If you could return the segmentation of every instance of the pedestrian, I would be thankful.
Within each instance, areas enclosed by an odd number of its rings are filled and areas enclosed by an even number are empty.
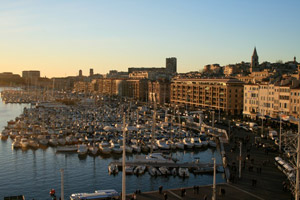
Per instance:
[[[195,195],[196,191],[196,186],[194,184],[193,188],[193,192]]]
[[[163,186],[160,186],[159,189],[159,194],[162,194]]]
[[[164,200],[167,200],[168,198],[168,196],[166,192],[164,194]]]

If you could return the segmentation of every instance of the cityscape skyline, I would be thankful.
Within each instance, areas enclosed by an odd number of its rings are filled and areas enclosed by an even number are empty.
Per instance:
[[[165,57],[177,57],[178,72],[197,71],[202,69],[204,65],[216,63],[223,65],[238,63],[242,61],[250,62],[252,50],[256,46],[260,59],[260,63],[265,61],[274,62],[281,60],[285,62],[293,60],[294,56],[299,57],[299,38],[300,28],[295,25],[300,16],[297,12],[300,2],[296,1],[283,2],[277,1],[252,2],[220,1],[211,2],[189,1],[188,4],[180,1],[148,2],[144,1],[84,2],[75,1],[69,2],[65,1],[39,2],[34,0],[23,2],[2,2],[3,8],[1,13],[0,28],[2,58],[0,62],[1,72],[9,71],[18,74],[25,70],[38,70],[42,72],[41,76],[53,77],[74,76],[78,75],[78,70],[82,69],[84,75],[88,75],[89,69],[93,68],[96,73],[104,74],[111,70],[126,71],[130,67],[165,67]]]

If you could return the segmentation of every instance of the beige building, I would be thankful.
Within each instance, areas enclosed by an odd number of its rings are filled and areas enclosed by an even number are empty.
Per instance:
[[[83,92],[81,93],[86,92],[91,92],[92,90],[92,84],[89,82],[83,81],[79,81],[74,83],[74,89],[72,89],[76,92]]]
[[[299,116],[300,110],[300,90],[299,83],[296,83],[295,80],[290,84],[285,85],[267,84],[248,84],[244,85],[244,107],[243,114],[250,117],[255,118],[259,115],[268,116],[274,118],[278,118],[281,113],[288,116],[292,115],[295,117]]]
[[[244,84],[244,103],[243,114],[255,118],[257,114],[259,111],[259,85],[250,84],[246,84],[245,86]]]
[[[300,87],[296,87],[298,88],[294,88],[290,90],[291,95],[290,108],[290,112],[292,113],[290,113],[293,117],[298,118],[300,117],[299,115],[300,113]]]
[[[127,79],[117,78],[103,78],[101,79],[96,79],[92,81],[92,88],[93,92],[103,95],[113,96],[114,95],[118,95],[122,96],[123,94],[123,85],[126,80]]]
[[[228,65],[224,67],[224,72],[223,72],[225,76],[230,76],[236,73],[237,73],[237,69],[235,65]]]
[[[182,106],[205,108],[220,110],[228,114],[242,114],[243,105],[243,82],[236,79],[183,79],[177,78],[179,79],[173,79],[171,83],[171,104]]]

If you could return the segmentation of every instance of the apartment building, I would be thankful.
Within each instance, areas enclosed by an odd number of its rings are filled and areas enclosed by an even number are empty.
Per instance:
[[[171,104],[182,106],[187,106],[195,108],[205,108],[219,110],[219,109],[227,114],[242,114],[243,105],[243,82],[236,79],[192,79],[178,78],[176,79],[172,79],[171,84],[171,90],[170,94],[171,100]]]
[[[296,118],[299,117],[300,111],[300,87],[297,87],[290,90],[290,92],[291,96],[289,97],[291,98],[290,103],[290,115],[291,115]]]
[[[250,84],[246,84],[245,86],[244,84],[244,103],[243,114],[251,117],[255,118],[257,114],[259,111],[259,85]]]
[[[243,115],[248,116],[255,119],[258,115],[268,116],[274,118],[278,118],[281,113],[288,116],[292,115],[295,117],[299,117],[300,109],[300,89],[299,84],[295,80],[288,84],[283,84],[279,83],[273,84],[248,84],[244,85],[244,104]]]
[[[122,84],[123,92],[122,96],[131,98],[136,100],[143,101],[147,101],[148,87],[148,80],[146,79],[128,79]]]

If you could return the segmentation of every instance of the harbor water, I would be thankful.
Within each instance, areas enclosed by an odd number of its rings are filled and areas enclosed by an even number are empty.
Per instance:
[[[115,189],[120,193],[122,186],[122,172],[115,176],[108,174],[108,166],[111,161],[117,161],[122,159],[121,155],[104,157],[102,156],[79,158],[77,154],[60,153],[56,153],[56,148],[52,147],[34,150],[32,149],[25,150],[19,149],[12,149],[12,139],[0,140],[0,199],[6,196],[24,195],[26,199],[33,199],[38,200],[51,199],[49,195],[50,189],[55,189],[58,197],[60,196],[60,188],[61,182],[60,169],[64,168],[64,187],[65,199],[69,199],[69,197],[72,193],[87,192],[94,192],[95,190],[110,189]],[[126,176],[126,184],[127,193],[131,193],[139,189],[143,192],[157,190],[159,186],[163,186],[164,189],[173,188],[190,187],[196,185],[207,185],[213,183],[213,176],[210,174],[197,175],[191,174],[190,177],[184,179],[177,176],[165,176],[151,177],[147,172],[141,176],[131,175]],[[179,162],[190,162],[199,157],[200,162],[212,163],[212,157],[216,157],[217,163],[221,163],[221,156],[218,149],[208,149],[199,151],[179,151],[173,152],[173,156],[181,160]],[[0,100],[0,131],[7,125],[7,121],[14,119],[22,113],[24,107],[29,107],[29,104],[6,104]],[[225,182],[223,173],[217,173],[217,183]],[[135,158],[135,153],[127,158],[131,160]]]

